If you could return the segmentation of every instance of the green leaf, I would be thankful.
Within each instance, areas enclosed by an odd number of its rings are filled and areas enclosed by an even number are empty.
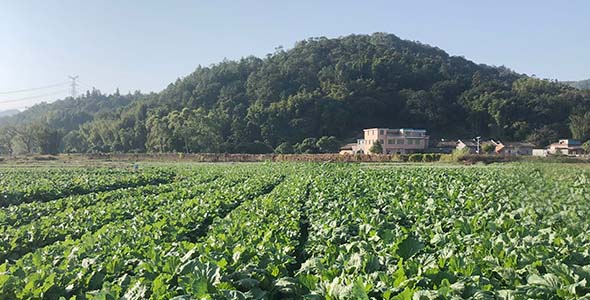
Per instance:
[[[404,259],[407,259],[418,253],[418,252],[424,248],[424,244],[417,239],[412,236],[409,236],[401,242],[398,246],[398,248],[396,252],[396,254]]]
[[[414,290],[410,288],[405,288],[402,292],[396,295],[391,299],[395,300],[412,300],[414,295]]]

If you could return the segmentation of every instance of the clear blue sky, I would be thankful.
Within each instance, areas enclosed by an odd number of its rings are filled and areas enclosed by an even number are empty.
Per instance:
[[[47,100],[66,95],[63,87],[20,94],[2,94],[2,92],[31,88],[67,81],[67,75],[79,75],[81,82],[109,93],[118,87],[123,91],[159,91],[177,78],[189,74],[199,65],[210,65],[226,58],[235,59],[250,55],[262,56],[273,51],[279,45],[289,49],[297,40],[320,36],[335,37],[355,33],[390,32],[404,39],[415,40],[439,47],[454,55],[460,55],[479,63],[506,66],[520,73],[535,74],[539,77],[563,80],[578,80],[590,77],[590,0],[556,1],[541,0],[451,1],[349,1],[345,0],[333,1],[218,1],[140,1],[6,0],[0,3],[0,110],[29,106],[40,99],[32,99],[9,103],[2,102],[54,92]]]

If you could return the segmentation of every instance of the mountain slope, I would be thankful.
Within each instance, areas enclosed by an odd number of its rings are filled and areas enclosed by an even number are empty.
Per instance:
[[[556,136],[569,136],[567,120],[572,112],[590,111],[590,94],[558,83],[526,77],[503,67],[493,67],[474,63],[461,57],[450,56],[443,50],[416,42],[407,41],[390,34],[378,33],[372,35],[353,35],[334,39],[316,38],[298,42],[292,49],[278,51],[263,58],[249,57],[236,61],[225,61],[210,67],[198,67],[195,72],[171,84],[163,92],[127,99],[125,106],[108,104],[102,113],[64,125],[58,120],[51,121],[44,109],[34,110],[26,120],[42,119],[66,134],[62,144],[65,151],[166,151],[199,152],[269,152],[276,148],[287,149],[294,144],[301,151],[316,138],[331,135],[344,142],[359,136],[364,127],[411,127],[426,128],[433,137],[469,137],[477,135],[489,136],[506,140],[529,140],[543,145]],[[61,110],[66,116],[72,107]],[[84,110],[76,108],[77,113],[84,114]]]
[[[0,125],[11,125],[26,124],[36,122],[46,123],[51,127],[58,128],[67,132],[78,129],[81,124],[91,121],[94,117],[113,112],[115,109],[129,105],[134,99],[145,97],[139,94],[131,95],[121,95],[117,94],[109,95],[103,95],[99,90],[94,90],[74,99],[70,97],[49,103],[43,103],[37,104],[22,112],[4,117],[0,121]]]
[[[10,110],[8,110],[0,111],[0,118],[5,117],[6,117],[18,114],[21,111],[14,109]]]

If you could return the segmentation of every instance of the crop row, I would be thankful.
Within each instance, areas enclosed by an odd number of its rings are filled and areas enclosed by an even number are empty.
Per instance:
[[[106,204],[115,202],[128,197],[138,197],[169,192],[187,185],[197,182],[207,182],[213,180],[218,176],[214,173],[206,173],[193,176],[192,178],[179,180],[173,184],[159,184],[119,189],[101,192],[96,192],[80,195],[74,195],[52,201],[44,202],[34,202],[0,208],[0,226],[5,226],[16,227],[28,224],[44,216],[50,216],[62,212],[72,212],[81,208],[87,208],[93,205],[101,203]],[[6,231],[6,227],[0,227],[0,232]]]
[[[1,236],[12,242],[3,245],[8,259],[0,266],[0,299],[587,299],[590,293],[590,172],[576,168],[576,172],[533,166],[442,168],[443,167],[379,168],[378,170],[354,165],[249,165],[249,166],[203,166],[194,170],[175,168],[176,183],[66,198],[37,205],[37,214],[50,214],[5,226]],[[17,211],[29,211],[28,205],[19,205]],[[35,214],[34,206],[24,217]],[[33,234],[40,227],[43,234]],[[70,213],[61,213],[60,206]]]
[[[0,261],[7,259],[16,259],[29,252],[42,247],[67,238],[76,239],[86,233],[95,231],[109,223],[116,222],[131,218],[144,211],[149,211],[182,197],[189,198],[196,196],[211,188],[208,183],[200,184],[192,182],[180,182],[158,186],[152,194],[146,194],[142,191],[138,193],[134,191],[116,193],[114,199],[106,198],[113,201],[99,201],[78,209],[70,208],[47,215],[22,226],[4,226],[0,232]],[[81,199],[87,199],[83,195]]]
[[[574,299],[589,292],[588,275],[588,222],[580,217],[588,215],[588,209],[580,206],[585,196],[575,187],[578,183],[563,181],[556,183],[545,177],[529,177],[530,170],[449,170],[426,169],[422,170],[398,170],[394,172],[368,172],[358,175],[324,176],[314,185],[309,204],[310,234],[307,252],[310,257],[298,272],[299,281],[310,292],[307,296],[331,299],[527,299]],[[573,224],[564,223],[563,215],[568,215]],[[552,200],[567,197],[558,204]]]
[[[211,298],[230,299],[265,298],[282,299],[294,293],[290,290],[293,272],[298,268],[298,258],[307,234],[302,223],[305,219],[303,207],[311,181],[309,174],[292,174],[269,194],[246,202],[223,218],[218,219],[212,224],[207,236],[183,256],[176,268],[167,269],[156,266],[159,275],[150,284],[149,280],[139,280],[152,289],[146,294],[151,294],[151,299],[169,299],[175,297],[182,299],[196,299]],[[115,298],[121,295],[111,294]]]
[[[12,263],[0,266],[0,272],[6,273],[0,282],[4,281],[1,297],[24,299],[37,297],[54,298],[61,296],[70,296],[86,297],[87,291],[98,289],[104,285],[115,284],[122,287],[132,283],[128,281],[134,274],[150,274],[150,265],[159,265],[160,260],[169,253],[183,250],[196,238],[202,234],[203,226],[215,215],[227,209],[231,209],[244,200],[266,192],[279,181],[280,177],[268,175],[244,180],[244,173],[239,176],[229,176],[220,178],[203,190],[201,196],[196,196],[185,189],[144,199],[141,201],[158,204],[137,212],[132,218],[106,224],[96,231],[86,233],[77,240],[65,240],[37,250]],[[164,203],[158,199],[167,199]],[[240,181],[244,182],[235,186]]]
[[[81,169],[71,170],[49,169],[35,169],[27,170],[18,169],[14,170],[0,170],[0,208],[28,202],[42,202],[77,194],[83,194],[151,184],[167,183],[173,181],[174,173],[167,170],[153,169],[143,172],[135,172],[119,169]]]

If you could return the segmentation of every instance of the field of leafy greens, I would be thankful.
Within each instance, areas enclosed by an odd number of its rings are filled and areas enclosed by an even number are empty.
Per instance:
[[[124,169],[85,168],[57,169],[44,168],[0,170],[0,299],[383,299],[387,300],[434,299],[590,299],[590,169],[580,166],[519,164],[502,166],[449,167],[408,166],[374,168],[351,164],[278,164],[267,163],[145,167],[136,172]]]

